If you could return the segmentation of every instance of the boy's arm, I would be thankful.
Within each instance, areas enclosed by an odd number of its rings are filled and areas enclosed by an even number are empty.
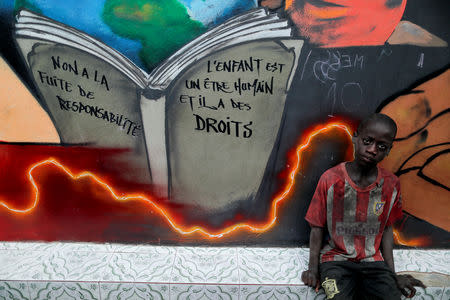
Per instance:
[[[307,285],[313,287],[318,291],[320,285],[319,270],[319,261],[320,251],[322,247],[323,232],[323,228],[321,227],[312,226],[310,236],[310,241],[309,245],[310,249],[309,261],[308,270],[303,272],[301,277],[303,282]]]
[[[395,273],[394,261],[393,256],[393,230],[392,226],[387,226],[384,231],[381,242],[381,247],[380,249],[382,253],[385,262],[390,269]],[[415,286],[419,286],[423,288],[427,288],[421,281],[416,279],[410,275],[396,275],[397,284],[400,290],[405,297],[411,298],[415,295],[416,291]]]
[[[327,220],[327,208],[326,203],[328,187],[326,172],[320,178],[308,209],[305,219],[310,224],[311,228],[309,244],[310,249],[310,253],[308,270],[303,272],[301,278],[306,285],[313,287],[318,291],[320,285],[319,270],[320,251],[322,247],[322,242]]]
[[[393,257],[393,230],[392,226],[386,226],[384,230],[382,237],[381,244],[381,249],[380,249],[385,262],[395,275],[395,269]]]

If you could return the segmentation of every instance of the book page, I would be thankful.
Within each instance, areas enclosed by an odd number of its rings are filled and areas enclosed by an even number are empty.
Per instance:
[[[122,54],[100,41],[85,33],[67,25],[25,9],[19,12],[17,16],[17,21],[15,25],[15,35],[36,39],[46,40],[61,44],[64,44],[79,49],[92,54],[108,62],[115,67],[126,74],[140,86],[143,88],[145,85],[145,80],[149,75]]]
[[[83,51],[65,45],[25,38],[18,38],[17,42],[30,69],[31,74],[38,89],[44,106],[48,111],[59,134],[62,143],[79,144],[95,147],[121,149],[125,150],[118,163],[124,163],[131,164],[136,172],[129,178],[138,182],[150,182],[139,104],[140,91],[135,83],[112,66],[101,59]]]
[[[221,50],[197,62],[182,75],[168,88],[166,112],[167,148],[168,154],[170,194],[171,201],[199,206],[210,211],[218,211],[241,201],[255,201],[272,152],[277,146],[277,140],[283,117],[288,84],[296,65],[302,41],[295,41],[298,47],[288,48],[280,41],[263,40],[250,42]]]

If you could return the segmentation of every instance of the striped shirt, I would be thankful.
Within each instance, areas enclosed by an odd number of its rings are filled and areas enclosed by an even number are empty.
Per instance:
[[[327,228],[330,238],[325,246],[320,251],[320,262],[349,260],[356,261],[383,261],[379,248],[383,232],[386,226],[390,226],[402,216],[400,185],[399,180],[395,175],[378,166],[378,175],[376,181],[367,187],[361,188],[352,181],[345,168],[345,162],[326,171],[320,179],[305,218],[312,226],[323,227]]]

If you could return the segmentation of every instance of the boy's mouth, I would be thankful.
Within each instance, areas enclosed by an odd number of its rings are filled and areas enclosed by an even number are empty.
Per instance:
[[[361,156],[361,160],[368,163],[374,163],[375,161],[375,159],[365,156]]]

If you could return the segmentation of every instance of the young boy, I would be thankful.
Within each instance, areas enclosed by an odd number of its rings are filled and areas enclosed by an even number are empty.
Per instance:
[[[328,299],[353,299],[356,291],[357,299],[400,299],[400,290],[405,296],[412,297],[415,293],[414,286],[426,287],[421,282],[408,275],[395,275],[393,256],[393,233],[392,224],[402,216],[399,178],[378,165],[389,153],[398,128],[391,118],[382,114],[374,114],[367,119],[361,122],[352,139],[355,153],[353,161],[342,163],[326,171],[320,178],[305,219],[311,224],[309,269],[302,273],[302,281],[307,285],[318,289],[320,283],[324,289]],[[322,247],[324,231],[327,231],[330,237],[326,245]]]

